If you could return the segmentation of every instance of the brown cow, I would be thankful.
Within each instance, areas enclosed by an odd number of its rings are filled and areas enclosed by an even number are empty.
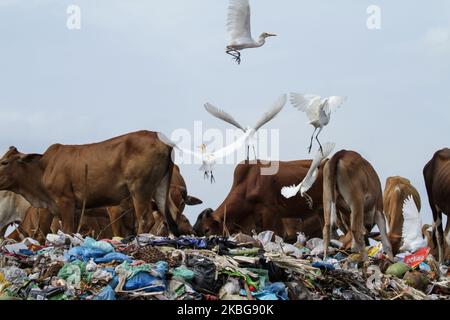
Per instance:
[[[20,194],[36,208],[47,208],[54,214],[61,217],[64,233],[71,233],[75,231],[74,224],[75,209],[81,209],[84,199],[87,209],[118,205],[128,197],[132,198],[140,233],[151,228],[154,222],[150,210],[149,198],[155,199],[159,210],[163,213],[171,231],[178,236],[176,222],[177,210],[170,199],[169,190],[173,165],[171,157],[172,148],[159,140],[157,132],[139,131],[114,138],[103,142],[85,145],[53,145],[43,154],[22,154],[14,146],[0,159],[0,190],[9,190]]]
[[[195,197],[188,195],[185,181],[182,176],[178,166],[174,164],[170,186],[170,195],[174,205],[175,205],[178,210],[178,214],[175,221],[179,229],[180,234],[193,234],[194,230],[186,217],[182,213],[187,205],[191,206],[200,204],[203,202]],[[135,229],[134,208],[131,199],[127,199],[118,206],[107,208],[112,222],[113,234],[117,236],[127,236],[135,234]],[[151,229],[145,231],[160,236],[167,236],[169,233],[163,216],[158,210],[156,203],[152,199],[152,213],[155,223]]]
[[[45,209],[38,209],[31,207],[29,207],[22,222],[16,230],[8,237],[17,241],[21,240],[25,237],[30,237],[37,240],[41,243],[44,243],[46,235],[50,232],[56,234],[61,228],[61,224],[60,220]],[[86,236],[105,238],[109,239],[113,236],[110,224],[109,216],[105,208],[101,208],[97,209],[91,209],[86,211],[81,224],[80,234]],[[50,229],[45,231],[42,230],[42,225],[50,225],[51,225]],[[77,221],[80,217],[80,213],[77,209]]]
[[[216,211],[209,209],[200,214],[194,227],[195,231],[200,235],[222,234],[224,222],[226,219],[226,227],[231,234],[239,232],[250,233],[253,229],[258,232],[267,230],[271,230],[281,237],[285,231],[281,218],[300,218],[307,222],[312,216],[317,222],[312,226],[321,225],[322,195],[322,171],[320,167],[316,183],[308,192],[313,200],[313,210],[309,208],[307,201],[299,195],[289,199],[284,198],[281,194],[281,188],[301,181],[306,175],[312,162],[308,160],[280,162],[278,173],[271,175],[262,175],[261,170],[273,165],[272,163],[252,162],[242,162],[235,168],[233,185],[229,194]],[[303,230],[308,237],[315,230]]]
[[[349,221],[349,228],[352,240],[352,251],[360,252],[363,260],[367,260],[367,254],[364,243],[364,235],[372,229],[375,222],[379,228],[384,249],[391,261],[393,257],[391,246],[387,237],[386,228],[386,221],[383,212],[383,200],[380,181],[376,172],[369,162],[363,158],[357,152],[343,150],[336,153],[325,165],[323,175],[323,195],[324,217],[323,237],[324,241],[324,255],[327,256],[328,247],[330,240],[330,231],[332,226],[336,224],[338,210],[343,217],[345,217],[344,221]]]
[[[388,237],[392,247],[393,253],[397,253],[402,244],[403,214],[403,208],[404,202],[411,194],[417,207],[420,212],[421,206],[421,202],[419,193],[409,180],[398,176],[387,178],[383,198],[383,206],[385,215],[387,219],[389,230]]]
[[[450,241],[449,238],[448,240],[450,225],[447,218],[446,234],[444,235],[442,224],[442,213],[446,214],[448,218],[450,214],[450,149],[446,148],[436,152],[431,160],[425,165],[423,172],[426,187],[430,205],[433,215],[433,239],[435,239],[437,243],[438,253],[438,259],[440,263],[444,263],[444,254],[445,242],[448,246]]]

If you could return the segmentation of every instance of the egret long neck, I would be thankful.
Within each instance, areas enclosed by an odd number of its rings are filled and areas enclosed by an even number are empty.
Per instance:
[[[264,36],[261,35],[256,42],[256,47],[260,47],[264,45],[266,41]]]

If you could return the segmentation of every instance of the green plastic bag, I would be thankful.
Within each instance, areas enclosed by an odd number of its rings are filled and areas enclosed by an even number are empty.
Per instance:
[[[184,267],[178,267],[172,271],[173,276],[176,277],[183,279],[187,281],[191,280],[195,277],[195,273],[189,269],[188,269]]]

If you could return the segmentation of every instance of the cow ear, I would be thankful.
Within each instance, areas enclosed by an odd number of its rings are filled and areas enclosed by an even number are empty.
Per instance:
[[[203,202],[203,201],[195,197],[191,196],[188,195],[186,198],[186,202],[185,200],[186,205],[192,206],[202,204]]]
[[[42,157],[42,155],[38,154],[27,154],[20,157],[19,161],[25,163],[29,163],[40,160]]]

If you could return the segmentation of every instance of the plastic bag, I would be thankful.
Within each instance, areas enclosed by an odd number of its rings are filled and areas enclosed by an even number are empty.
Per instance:
[[[103,241],[97,241],[89,237],[87,237],[84,242],[83,247],[101,250],[102,251],[106,254],[109,253],[114,252],[114,248],[113,247],[110,243]]]
[[[102,257],[96,258],[93,260],[97,263],[109,263],[113,261],[121,262],[125,261],[130,262],[132,261],[132,258],[128,256],[121,253],[116,252],[112,252],[107,254]]]
[[[146,272],[139,272],[131,278],[126,282],[123,288],[126,291],[132,291],[142,289],[146,292],[156,292],[165,291],[166,288],[165,281],[162,280]]]
[[[178,267],[172,271],[173,277],[177,277],[188,281],[193,279],[195,275],[194,272],[186,268],[182,267]]]
[[[81,246],[77,247],[75,247],[69,250],[65,256],[66,256],[66,260],[70,261],[81,260],[86,262],[91,260],[93,257],[93,259],[100,258],[104,256],[105,256],[105,252],[103,250],[95,248],[92,248]]]
[[[112,287],[108,285],[96,296],[92,299],[95,300],[116,300],[116,297],[115,292],[112,288]]]

